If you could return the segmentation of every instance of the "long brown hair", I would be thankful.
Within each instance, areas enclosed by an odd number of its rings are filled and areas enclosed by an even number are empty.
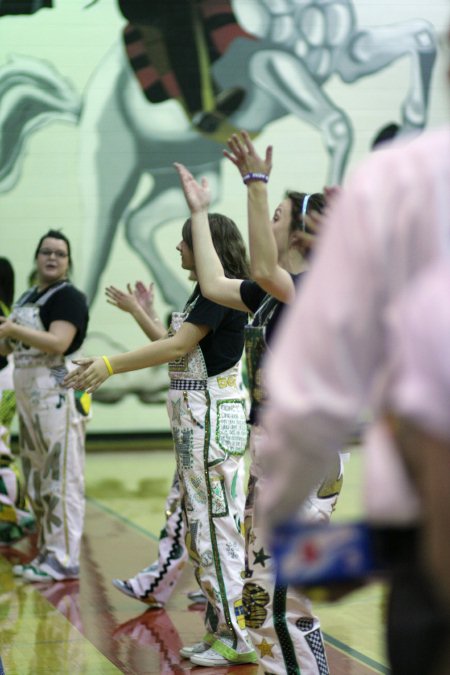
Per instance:
[[[209,223],[213,244],[224,270],[225,276],[229,278],[244,279],[249,278],[249,265],[244,241],[240,232],[236,224],[229,218],[221,214],[213,213],[208,215]],[[192,231],[191,219],[190,218],[183,224],[182,237],[184,241],[193,252]]]

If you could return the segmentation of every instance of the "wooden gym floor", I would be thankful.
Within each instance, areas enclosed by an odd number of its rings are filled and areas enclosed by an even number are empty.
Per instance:
[[[190,662],[180,658],[178,652],[182,645],[198,641],[202,635],[202,606],[189,604],[187,592],[196,588],[192,572],[188,565],[179,585],[164,610],[149,610],[142,604],[121,594],[111,584],[112,577],[127,578],[149,564],[156,556],[158,534],[164,519],[163,504],[174,468],[174,459],[170,450],[153,451],[124,449],[120,451],[88,453],[86,464],[87,505],[80,580],[46,584],[31,584],[14,578],[11,572],[12,564],[33,558],[33,542],[25,539],[15,546],[0,548],[0,651],[6,675],[109,675],[124,673],[130,675],[198,673],[204,675],[215,673],[235,673],[239,675],[256,675],[257,667],[245,665],[227,668],[191,668]],[[383,587],[373,584],[333,604],[315,604],[316,612],[321,620],[332,675],[366,675],[389,672],[382,648],[383,621]],[[360,509],[360,454],[356,449],[347,464],[343,490],[335,515],[336,519],[358,516]]]

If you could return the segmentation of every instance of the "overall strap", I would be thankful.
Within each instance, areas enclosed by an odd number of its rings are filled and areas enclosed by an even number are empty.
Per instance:
[[[50,287],[36,302],[35,305],[40,307],[44,305],[50,297],[59,291],[63,288],[70,285],[70,281],[63,281],[63,282],[55,286]]]

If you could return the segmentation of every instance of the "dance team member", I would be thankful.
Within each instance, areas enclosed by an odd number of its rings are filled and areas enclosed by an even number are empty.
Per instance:
[[[127,596],[143,602],[150,608],[162,608],[168,600],[183,572],[188,556],[185,541],[186,532],[182,510],[178,476],[177,471],[175,471],[171,487],[165,503],[165,523],[160,533],[157,560],[127,580],[113,579],[112,584]],[[133,290],[129,283],[125,292],[113,286],[106,287],[106,294],[109,303],[132,316],[150,340],[154,341],[165,336],[167,332],[154,307],[153,282],[147,287],[141,282],[137,282]],[[199,589],[188,594],[191,599],[204,601],[207,599]]]
[[[176,164],[191,213],[194,254],[198,263],[196,269],[202,293],[212,301],[254,314],[252,325],[246,327],[245,338],[248,373],[252,406],[250,418],[251,426],[250,446],[251,462],[245,521],[246,545],[246,565],[243,598],[247,626],[258,654],[260,667],[268,673],[300,672],[315,675],[329,673],[319,622],[313,614],[309,601],[291,588],[282,587],[276,582],[272,560],[262,534],[258,506],[264,486],[261,474],[259,446],[263,433],[258,423],[258,408],[265,395],[262,380],[261,361],[284,305],[294,300],[296,283],[308,266],[307,259],[311,248],[312,232],[305,226],[305,216],[314,210],[321,211],[325,204],[323,195],[288,192],[270,220],[266,184],[272,168],[272,149],[268,147],[264,160],[258,156],[247,133],[243,132],[241,138],[234,134],[229,141],[230,152],[224,153],[238,168],[248,189],[248,218],[252,281],[228,278],[213,248],[207,225],[207,214],[210,201],[210,194],[206,179],[199,185],[185,167]],[[304,510],[305,519],[327,520],[333,511],[342,483],[342,472],[339,458],[329,477],[315,491]]]
[[[52,581],[77,578],[79,574],[80,548],[85,506],[84,487],[85,427],[90,401],[87,395],[78,396],[64,387],[62,382],[70,367],[72,358],[83,343],[88,326],[88,310],[85,296],[69,282],[68,275],[71,268],[70,241],[58,230],[49,230],[39,241],[35,254],[37,284],[21,296],[9,317],[0,319],[0,338],[7,338],[9,349],[14,355],[14,381],[19,419],[19,444],[26,489],[38,525],[38,555],[29,565],[15,565],[14,572],[29,581]]]
[[[168,407],[187,531],[186,542],[197,580],[208,599],[205,616],[207,632],[201,645],[202,653],[196,654],[197,646],[184,648],[181,653],[197,664],[196,657],[202,657],[201,665],[215,666],[253,662],[257,659],[246,630],[242,604],[242,572],[244,568],[244,542],[242,533],[244,509],[243,458],[247,443],[245,398],[238,386],[238,370],[243,348],[243,330],[246,323],[246,312],[225,308],[205,298],[197,284],[183,311],[173,313],[168,335],[137,350],[108,357],[89,358],[76,361],[79,367],[65,379],[67,386],[95,391],[110,375],[169,363],[170,387],[168,397]],[[224,216],[213,214],[208,218],[215,249],[229,278],[244,279],[248,274],[244,243],[236,225]],[[181,255],[182,267],[196,274],[197,261],[191,246],[191,223],[189,219],[183,226],[182,239],[177,248]]]

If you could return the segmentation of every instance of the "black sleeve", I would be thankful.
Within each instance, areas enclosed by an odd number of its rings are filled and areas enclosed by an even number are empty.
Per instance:
[[[213,334],[223,321],[225,314],[230,310],[209,300],[200,295],[199,296],[188,316],[186,321],[195,325],[206,325],[211,328]]]
[[[73,325],[81,332],[87,324],[88,316],[88,309],[85,295],[73,286],[66,286],[49,298],[49,299],[41,309],[41,318],[47,331],[52,322],[60,320],[69,322]]]
[[[244,280],[241,285],[240,288],[241,299],[253,314],[257,311],[262,301],[265,297],[266,293],[256,282],[249,280]]]

